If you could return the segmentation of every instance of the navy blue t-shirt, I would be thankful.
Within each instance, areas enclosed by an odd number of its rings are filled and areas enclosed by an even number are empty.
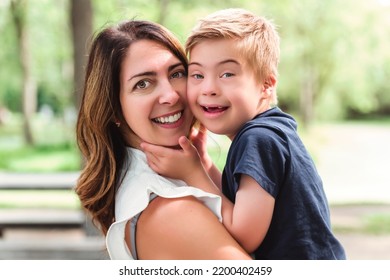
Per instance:
[[[343,247],[331,232],[330,217],[327,199],[323,189],[322,181],[317,171],[313,161],[297,133],[297,124],[293,118],[276,107],[264,112],[245,124],[233,140],[228,155],[222,178],[223,193],[234,203],[242,173],[248,175],[276,199],[272,220],[268,231],[263,241],[253,254],[256,259],[269,259],[273,260],[282,259],[346,259]]]

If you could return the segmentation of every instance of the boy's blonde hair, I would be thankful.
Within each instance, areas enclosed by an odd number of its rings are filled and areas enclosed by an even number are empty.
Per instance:
[[[279,36],[273,23],[265,18],[254,14],[246,10],[237,8],[231,8],[218,11],[211,14],[200,20],[193,29],[186,42],[185,48],[188,54],[199,43],[207,39],[233,39],[238,43],[234,46],[253,70],[255,74],[262,82],[271,75],[278,76],[278,66],[280,54],[280,41]],[[273,92],[273,103],[276,103],[276,92]]]

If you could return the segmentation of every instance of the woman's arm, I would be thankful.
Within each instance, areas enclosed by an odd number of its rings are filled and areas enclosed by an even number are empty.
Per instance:
[[[137,226],[137,248],[139,259],[164,259],[211,260],[224,260],[233,259],[250,260],[251,258],[230,235],[214,214],[201,202],[192,196],[179,198],[169,199],[159,197],[153,200],[140,216]]]

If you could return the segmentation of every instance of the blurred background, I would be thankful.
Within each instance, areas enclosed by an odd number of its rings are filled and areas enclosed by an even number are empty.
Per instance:
[[[159,22],[174,32],[183,43],[198,19],[221,8],[242,7],[273,20],[281,36],[281,57],[278,86],[279,106],[298,120],[300,133],[315,161],[322,177],[331,207],[333,228],[345,246],[350,259],[377,259],[390,258],[390,193],[388,179],[390,147],[390,0],[265,0],[256,2],[251,0],[208,0],[198,1],[176,0],[55,0],[0,0],[0,226],[0,259],[25,258],[90,258],[105,258],[102,240],[98,234],[85,234],[85,224],[79,219],[80,205],[72,189],[83,164],[75,140],[75,122],[83,85],[84,69],[90,37],[105,26],[129,18],[145,19]],[[230,142],[223,137],[210,135],[210,152],[222,170]],[[62,241],[64,231],[73,241],[73,248]],[[80,254],[87,239],[94,241]],[[67,255],[59,254],[59,250],[74,252]],[[63,225],[58,222],[59,217],[64,214]],[[84,229],[80,234],[76,223]],[[53,237],[53,245],[47,245]]]

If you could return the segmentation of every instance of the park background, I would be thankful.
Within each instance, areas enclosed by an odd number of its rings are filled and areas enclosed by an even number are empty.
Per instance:
[[[272,19],[277,26],[281,37],[281,58],[278,83],[279,106],[298,120],[300,133],[319,169],[331,207],[333,228],[347,249],[350,259],[390,259],[390,193],[388,180],[390,147],[390,0],[265,0],[261,1],[243,0],[208,0],[198,1],[176,0],[112,0],[0,0],[0,184],[9,180],[33,180],[44,176],[61,175],[58,180],[76,180],[81,167],[82,162],[75,140],[75,124],[83,83],[83,72],[90,38],[103,27],[130,18],[145,19],[159,22],[174,32],[183,43],[196,20],[220,8],[241,7]],[[80,204],[72,191],[28,191],[0,190],[0,212],[7,213],[16,209],[78,209]],[[209,150],[219,167],[223,167],[230,142],[224,137],[209,135]],[[2,238],[49,238],[47,234],[33,233],[28,236],[13,232]]]

